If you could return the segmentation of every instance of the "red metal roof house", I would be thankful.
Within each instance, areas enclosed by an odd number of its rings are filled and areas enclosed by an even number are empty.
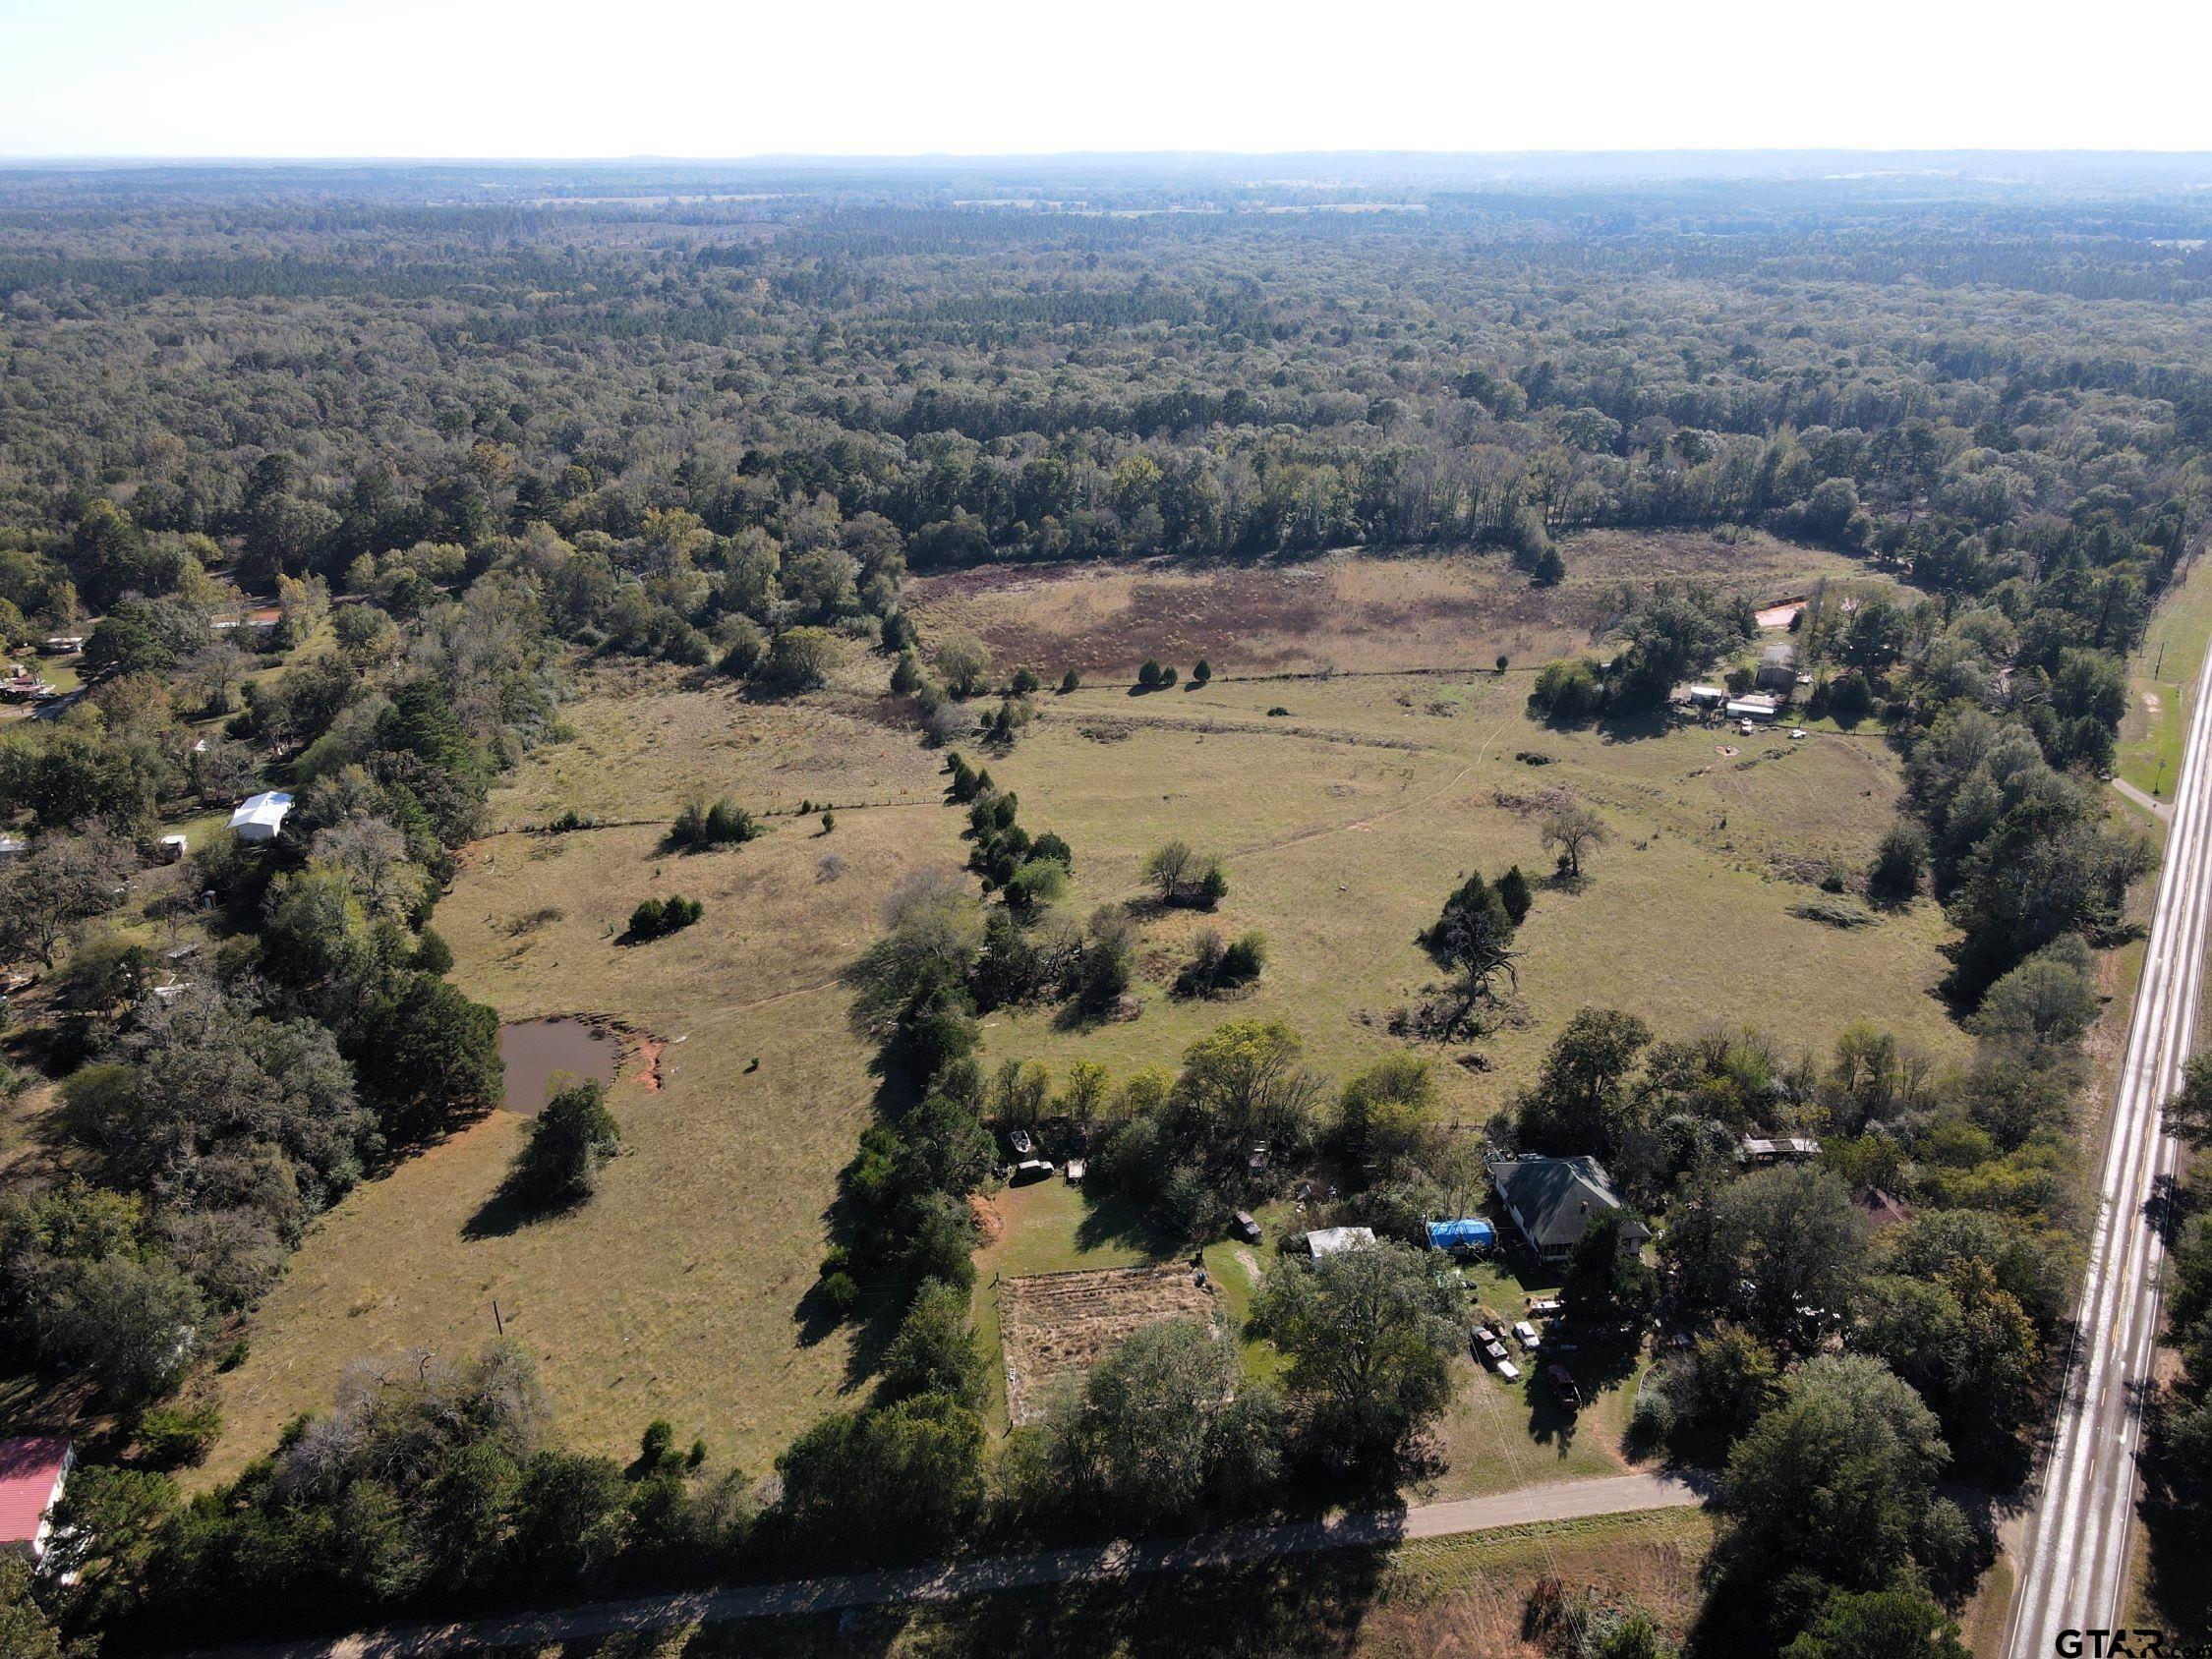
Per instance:
[[[73,1448],[67,1440],[49,1435],[0,1439],[0,1548],[25,1550],[35,1563],[43,1554],[48,1534],[47,1513],[60,1498],[73,1462]]]

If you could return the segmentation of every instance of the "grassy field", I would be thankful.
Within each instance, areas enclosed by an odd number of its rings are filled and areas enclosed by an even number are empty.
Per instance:
[[[209,1471],[223,1473],[267,1445],[290,1414],[323,1403],[345,1359],[416,1346],[467,1349],[492,1336],[495,1297],[508,1330],[540,1353],[564,1435],[588,1447],[618,1451],[658,1414],[758,1468],[801,1426],[856,1386],[850,1332],[812,1324],[798,1305],[813,1282],[837,1176],[872,1108],[866,1050],[849,1033],[838,970],[878,934],[881,899],[909,868],[959,859],[953,814],[934,806],[844,813],[826,838],[811,820],[780,819],[764,840],[693,857],[665,854],[657,826],[497,835],[478,844],[435,922],[456,951],[456,981],[511,1019],[565,1012],[609,1013],[665,1043],[652,1088],[633,1062],[611,1093],[625,1148],[585,1209],[510,1232],[480,1218],[518,1143],[520,1119],[499,1113],[358,1191],[320,1223],[253,1323],[250,1358],[220,1381],[228,1430]],[[883,750],[873,781],[894,793],[901,777],[933,802],[932,763],[905,741],[824,707],[795,721],[788,711],[665,687],[591,696],[575,708],[576,741],[528,766],[499,803],[513,819],[541,823],[560,808],[660,814],[705,779],[765,805],[788,777],[832,776],[852,753]],[[704,901],[706,920],[679,936],[631,948],[612,942],[638,898],[675,891]],[[827,880],[820,862],[834,850],[844,873]]]
[[[2178,783],[2181,757],[2195,681],[2212,638],[2212,570],[2193,562],[2184,579],[2159,606],[2131,667],[2131,705],[2121,728],[2117,775],[2136,787],[2170,801]]]
[[[837,975],[880,930],[880,901],[907,871],[962,860],[959,812],[939,804],[941,763],[878,700],[883,663],[855,658],[840,685],[789,704],[762,704],[661,668],[595,667],[567,712],[574,737],[529,758],[494,795],[495,833],[474,846],[434,923],[455,949],[457,983],[509,1017],[607,1014],[660,1049],[657,1070],[636,1058],[611,1097],[626,1147],[588,1208],[512,1231],[487,1207],[518,1141],[518,1120],[499,1114],[356,1192],[317,1227],[250,1328],[250,1356],[218,1381],[228,1426],[208,1472],[234,1470],[297,1411],[322,1405],[347,1359],[420,1346],[452,1352],[493,1335],[493,1307],[542,1357],[565,1439],[618,1453],[657,1415],[756,1470],[821,1409],[864,1398],[882,1323],[829,1328],[805,1307],[842,1169],[871,1109],[873,1082]],[[1143,959],[1136,1020],[1083,1029],[1037,1010],[991,1015],[983,1058],[1174,1065],[1192,1040],[1229,1018],[1282,1018],[1305,1038],[1309,1064],[1338,1080],[1402,1046],[1386,1022],[1439,977],[1413,941],[1467,870],[1546,869],[1533,807],[1541,791],[1563,787],[1599,810],[1609,832],[1581,890],[1543,889],[1523,935],[1521,1016],[1483,1044],[1436,1052],[1444,1118],[1472,1127],[1531,1075],[1544,1046],[1579,1005],[1629,1007],[1668,1034],[1715,1022],[1758,1025],[1816,1050],[1863,1018],[1944,1058],[1964,1050],[1933,995],[1948,930],[1931,904],[1843,931],[1790,914],[1826,864],[1861,869],[1893,814],[1898,769],[1879,736],[1822,731],[1805,742],[1657,722],[1644,731],[1548,730],[1526,715],[1527,672],[1411,672],[1416,655],[1480,664],[1495,655],[1484,605],[1529,611],[1531,648],[1573,635],[1606,576],[1677,562],[1741,581],[1748,598],[1788,598],[1843,561],[1753,538],[1735,548],[1686,538],[1583,538],[1569,553],[1574,580],[1542,603],[1496,560],[1328,560],[1174,579],[1244,603],[1252,581],[1328,584],[1327,602],[1282,623],[1311,629],[1312,654],[1375,668],[1309,679],[1236,679],[1265,664],[1221,648],[1212,686],[1135,697],[1109,685],[1049,697],[1016,748],[986,757],[1033,832],[1057,829],[1076,848],[1075,910],[1138,900]],[[1626,1391],[1601,1397],[1570,1438],[1547,1432],[1543,1406],[1470,1367],[1445,1438],[1453,1460],[1439,1491],[1492,1490],[1541,1469],[1571,1474],[1613,1468]],[[998,1195],[1002,1231],[982,1252],[978,1320],[993,1333],[992,1276],[1158,1259],[1161,1242],[1054,1182]],[[1061,583],[1144,586],[1150,575],[1098,570],[1075,576],[920,585],[924,632],[984,625],[980,608],[1034,604],[1056,629]],[[1238,1001],[1181,1002],[1169,988],[1194,932],[1265,932],[1271,958],[1259,985]],[[1170,835],[1225,857],[1232,891],[1211,917],[1142,906],[1139,862]],[[766,840],[694,858],[666,853],[661,831],[682,801],[705,792],[774,815]],[[676,891],[705,901],[703,922],[640,948],[614,943],[636,900]],[[1266,1254],[1220,1243],[1205,1252],[1227,1313],[1240,1322]],[[796,808],[838,805],[832,836]],[[569,810],[600,827],[543,833]],[[1266,1214],[1270,1241],[1295,1217]]]
[[[755,1655],[875,1655],[912,1659],[1021,1652],[1107,1656],[1259,1655],[1360,1656],[1364,1659],[1533,1659],[1545,1650],[1523,1635],[1523,1612],[1534,1584],[1544,1575],[1590,1589],[1600,1606],[1642,1609],[1677,1638],[1698,1610],[1698,1572],[1714,1544],[1713,1520],[1697,1510],[1675,1510],[1513,1528],[1381,1549],[1334,1552],[1172,1576],[1140,1577],[1002,1593],[949,1606],[893,1607],[515,1650],[542,1659],[728,1659]]]
[[[1459,680],[1386,676],[1270,685],[1224,683],[1135,698],[1107,688],[1048,699],[1028,737],[990,764],[995,778],[1020,795],[1023,824],[1060,832],[1076,849],[1073,907],[1141,900],[1143,857],[1174,836],[1225,859],[1231,892],[1217,914],[1143,911],[1141,1019],[1074,1029],[1049,1009],[995,1014],[987,1037],[994,1055],[1040,1059],[1057,1069],[1081,1057],[1123,1071],[1153,1061],[1172,1064],[1191,1042],[1227,1018],[1281,1018],[1304,1037],[1311,1063],[1340,1078],[1400,1047],[1386,1021],[1440,978],[1415,941],[1467,871],[1547,871],[1534,800],[1561,787],[1598,809],[1609,829],[1580,891],[1543,890],[1520,938],[1526,1020],[1479,1050],[1485,1069],[1440,1066],[1448,1114],[1475,1123],[1531,1074],[1542,1050],[1581,1005],[1622,1006],[1672,1032],[1714,1023],[1755,1024],[1819,1049],[1854,1020],[1874,1021],[1938,1054],[1956,1053],[1957,1034],[1933,997],[1947,926],[1931,903],[1847,931],[1791,916],[1816,890],[1781,873],[1862,869],[1895,810],[1896,763],[1878,739],[1828,734],[1746,738],[1709,726],[1657,726],[1646,735],[1543,728],[1525,714],[1525,688],[1493,675]],[[1235,1002],[1175,1001],[1169,990],[1196,933],[1264,933],[1271,960],[1254,991]],[[1832,995],[1838,981],[1858,988],[1847,1002]]]

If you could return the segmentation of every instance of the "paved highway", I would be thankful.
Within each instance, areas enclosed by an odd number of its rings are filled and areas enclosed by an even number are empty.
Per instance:
[[[2050,1659],[2062,1630],[2118,1627],[2125,1614],[2143,1391],[2148,1387],[2159,1322],[2162,1241],[2149,1217],[2154,1188],[2177,1170],[2176,1144],[2162,1131],[2161,1111],[2192,1050],[2203,978],[2207,918],[2212,898],[2212,700],[2198,695],[2193,708],[2141,975],[2099,1182],[2101,1197],[2061,1402],[2023,1553],[2006,1650],[2010,1659]]]

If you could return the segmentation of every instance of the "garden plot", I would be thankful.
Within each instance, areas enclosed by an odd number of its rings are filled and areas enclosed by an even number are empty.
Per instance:
[[[1174,1318],[1193,1318],[1218,1325],[1214,1294],[1188,1264],[1051,1273],[1007,1279],[998,1286],[1010,1416],[1017,1426],[1040,1414],[1050,1382],[1063,1375],[1080,1374],[1133,1331]]]

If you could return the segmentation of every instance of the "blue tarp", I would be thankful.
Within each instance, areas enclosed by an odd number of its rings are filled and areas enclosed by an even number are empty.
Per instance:
[[[1450,1250],[1491,1247],[1495,1242],[1495,1230],[1487,1221],[1476,1218],[1462,1218],[1454,1220],[1427,1222],[1426,1229],[1428,1242],[1431,1248]]]

